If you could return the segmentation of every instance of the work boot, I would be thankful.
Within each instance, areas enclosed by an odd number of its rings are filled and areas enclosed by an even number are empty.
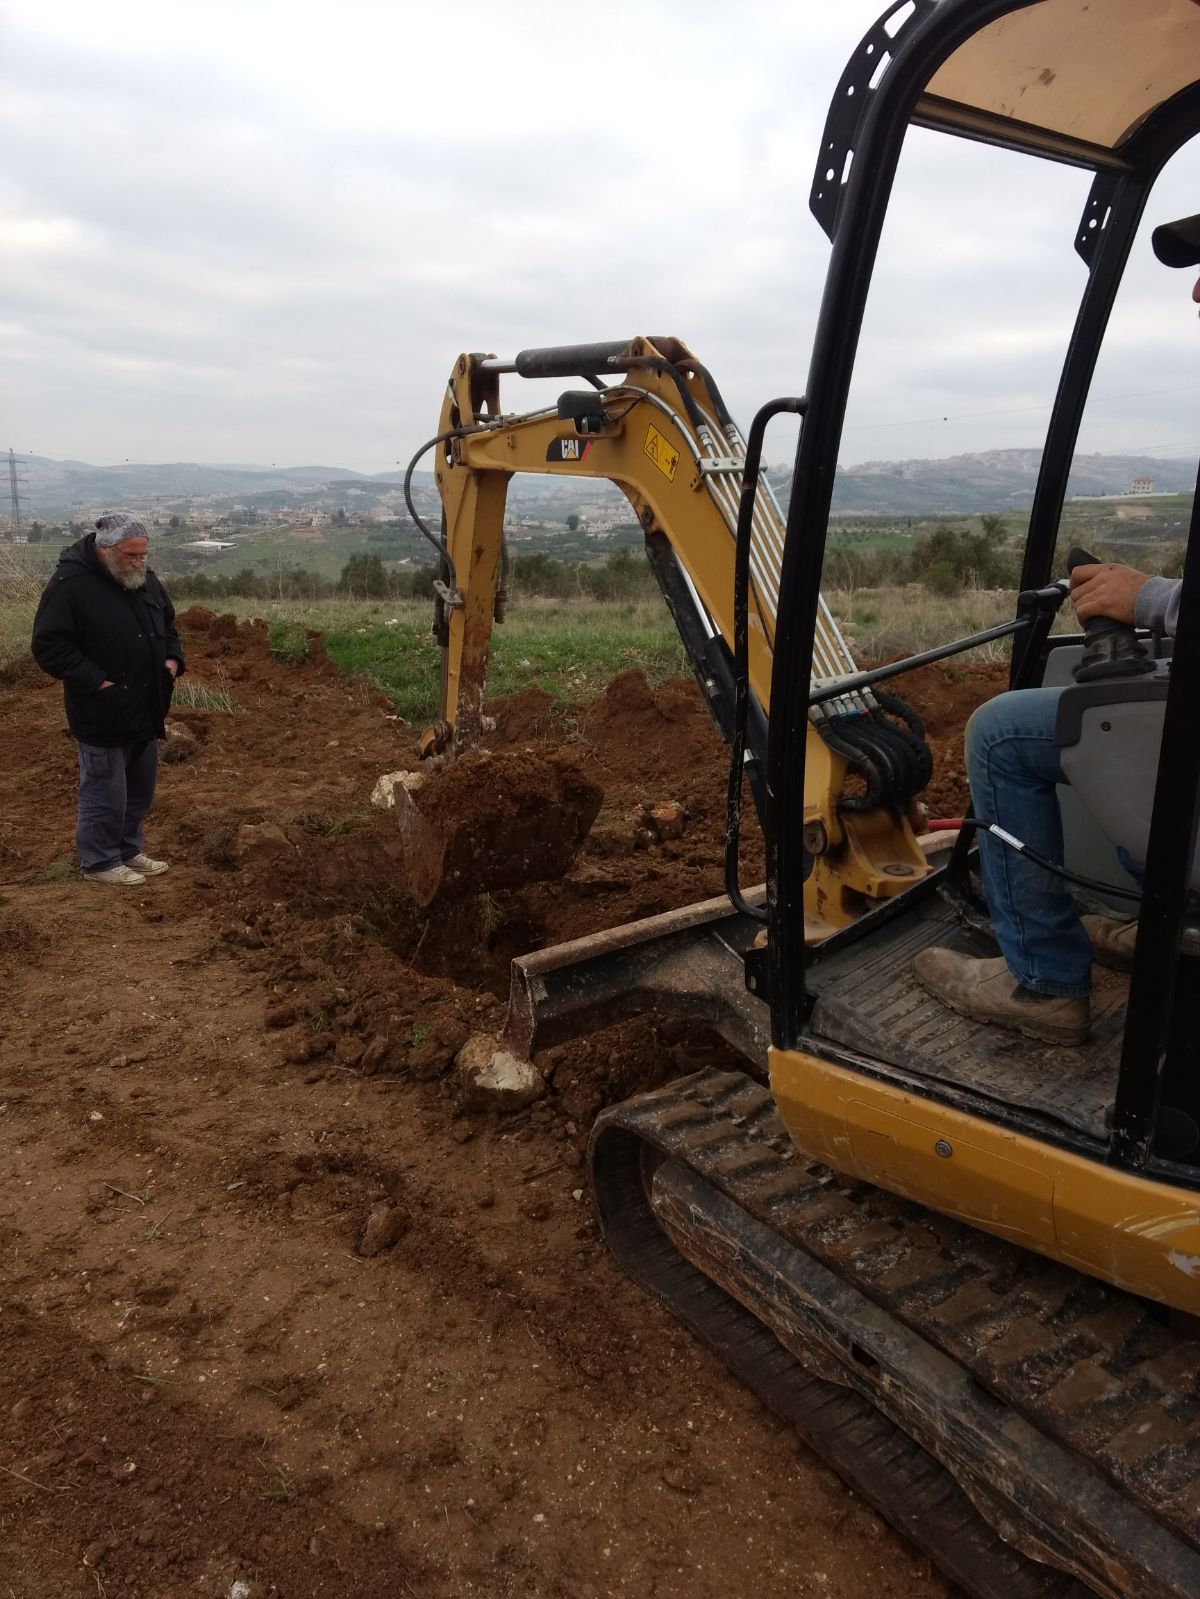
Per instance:
[[[123,863],[110,868],[96,871],[85,871],[83,875],[86,881],[123,886],[136,886],[145,882],[145,876]]]
[[[1136,918],[1123,919],[1097,914],[1088,914],[1080,918],[1091,943],[1095,960],[1108,968],[1124,971],[1132,970],[1138,923]]]
[[[1043,1042],[1075,1046],[1084,1043],[1089,1035],[1090,1009],[1088,997],[1042,996],[1020,986],[1002,957],[987,959],[975,958],[943,948],[929,948],[916,955],[911,968],[918,982],[934,997],[968,1019],[1004,1027]]]
[[[169,865],[166,861],[153,859],[142,852],[125,860],[124,865],[133,870],[147,876],[158,875],[165,872],[169,869]]]

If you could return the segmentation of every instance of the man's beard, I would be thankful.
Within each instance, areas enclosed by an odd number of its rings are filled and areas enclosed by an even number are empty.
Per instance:
[[[134,590],[144,587],[146,579],[145,571],[135,569],[123,570],[119,568],[109,567],[110,573],[121,586],[128,590]]]

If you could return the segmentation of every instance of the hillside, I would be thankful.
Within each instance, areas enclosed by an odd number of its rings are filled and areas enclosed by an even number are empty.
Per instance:
[[[96,465],[29,455],[19,466],[24,517],[46,520],[87,515],[117,504],[164,516],[205,509],[216,520],[237,509],[290,514],[345,509],[349,515],[379,509],[402,511],[402,472],[369,475],[327,466],[272,467],[189,463]],[[835,513],[900,516],[962,515],[1024,509],[1032,499],[1040,456],[1036,449],[1018,449],[903,461],[871,461],[839,469],[834,496]],[[1191,493],[1195,483],[1195,462],[1130,455],[1077,456],[1069,479],[1068,496],[1124,494],[1136,479],[1149,478],[1160,492]],[[516,512],[558,520],[594,504],[619,510],[623,502],[610,484],[527,476],[513,479],[509,505]],[[418,509],[435,509],[432,474],[418,471],[412,480]],[[786,498],[789,472],[781,469],[768,475],[780,498]]]
[[[1031,449],[966,454],[939,460],[918,459],[899,462],[869,462],[838,470],[833,502],[834,511],[847,514],[858,512],[919,516],[974,513],[1024,509],[1031,505],[1041,458],[1040,451]],[[1137,479],[1149,479],[1157,492],[1188,493],[1194,489],[1196,478],[1195,460],[1171,460],[1129,455],[1093,455],[1076,456],[1068,482],[1068,497],[1123,495]]]

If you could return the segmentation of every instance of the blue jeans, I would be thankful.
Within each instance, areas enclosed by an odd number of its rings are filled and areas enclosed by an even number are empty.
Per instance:
[[[151,740],[108,748],[78,742],[79,784],[76,843],[84,872],[108,870],[143,852],[143,821],[153,799],[158,771],[158,740]]]
[[[965,757],[975,816],[999,825],[1046,858],[1062,864],[1064,836],[1055,785],[1065,781],[1054,736],[1060,688],[1039,688],[1003,693],[976,710],[965,731]],[[979,841],[982,876],[996,939],[1010,970],[1022,986],[1041,995],[1075,997],[1090,993],[1092,949],[1066,882],[994,838],[981,834]]]

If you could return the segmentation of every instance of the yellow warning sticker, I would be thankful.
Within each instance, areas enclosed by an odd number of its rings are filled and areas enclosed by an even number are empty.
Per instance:
[[[679,453],[659,432],[655,427],[649,425],[643,451],[654,463],[669,481],[673,481],[676,473],[679,461]]]

